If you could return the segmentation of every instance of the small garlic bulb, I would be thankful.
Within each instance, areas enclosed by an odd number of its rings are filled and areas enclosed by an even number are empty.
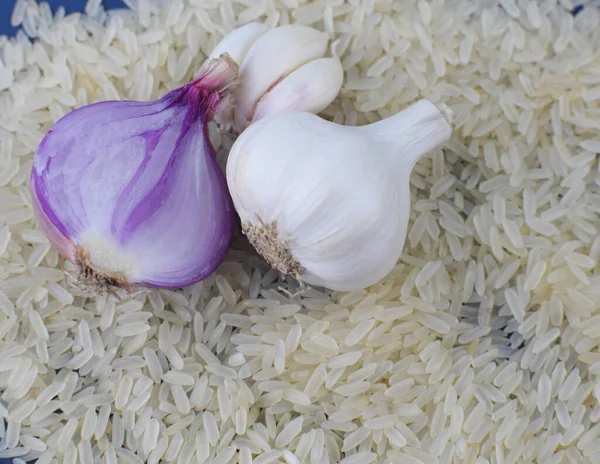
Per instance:
[[[258,23],[249,23],[233,31],[224,37],[212,52],[210,58],[217,59],[221,54],[228,53],[240,67],[239,85],[235,94],[236,104],[232,112],[223,115],[221,121],[227,123],[227,119],[234,121],[235,128],[239,133],[252,123],[262,118],[289,111],[301,111],[318,113],[330,105],[339,93],[343,79],[343,70],[340,60],[336,57],[325,57],[328,48],[329,36],[325,33],[310,27],[296,24],[286,25],[269,30],[268,26]]]
[[[449,139],[451,135],[451,110],[422,99],[398,114],[368,126],[356,127],[338,125],[307,112],[290,112],[269,117],[254,123],[242,133],[231,149],[226,170],[228,185],[245,234],[256,249],[271,266],[308,284],[344,291],[364,288],[377,282],[391,270],[401,255],[406,235],[410,209],[409,177],[415,164],[421,156]]]

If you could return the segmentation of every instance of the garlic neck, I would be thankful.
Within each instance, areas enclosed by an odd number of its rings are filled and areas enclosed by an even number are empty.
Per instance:
[[[404,110],[386,119],[364,127],[369,133],[390,146],[388,152],[394,165],[400,163],[403,171],[410,173],[422,155],[434,149],[449,139],[453,128],[453,112],[443,104],[437,106],[427,100],[422,99]]]

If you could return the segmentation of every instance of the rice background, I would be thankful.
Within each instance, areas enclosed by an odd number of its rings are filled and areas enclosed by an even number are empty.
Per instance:
[[[369,0],[244,0],[175,0],[159,5],[148,0],[127,1],[133,10],[106,13],[98,1],[88,1],[85,16],[52,14],[48,5],[19,0],[11,20],[24,28],[15,39],[0,38],[0,412],[0,458],[58,462],[299,463],[600,463],[600,314],[599,238],[600,64],[599,10],[591,3],[575,17],[571,1]],[[225,32],[255,19],[272,25],[299,22],[328,32],[345,68],[345,87],[323,117],[348,125],[363,124],[389,116],[421,97],[444,101],[458,114],[458,128],[449,144],[423,158],[411,177],[413,208],[405,255],[387,278],[363,292],[331,293],[313,289],[300,293],[297,283],[281,280],[240,237],[215,276],[182,291],[149,291],[126,297],[80,295],[64,278],[73,268],[60,260],[35,222],[27,186],[33,153],[47,129],[70,109],[100,100],[120,98],[150,100],[188,81]],[[223,163],[233,139],[212,126],[211,134]]]

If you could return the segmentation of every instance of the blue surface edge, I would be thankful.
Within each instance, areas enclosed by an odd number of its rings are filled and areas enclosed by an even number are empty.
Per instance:
[[[18,30],[10,25],[12,11],[17,0],[0,0],[0,35],[14,36]],[[65,7],[67,13],[82,12],[88,0],[45,0],[54,11],[61,6]],[[125,8],[126,6],[122,0],[103,0],[102,3],[105,9]],[[0,464],[4,464],[1,460]]]

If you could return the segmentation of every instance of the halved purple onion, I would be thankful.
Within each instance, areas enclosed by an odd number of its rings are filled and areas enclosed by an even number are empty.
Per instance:
[[[72,111],[61,119],[50,129],[37,150],[31,176],[31,191],[40,225],[60,253],[78,266],[81,283],[94,287],[118,287],[131,288],[137,285],[166,288],[177,288],[195,283],[210,275],[220,264],[230,244],[234,219],[234,211],[223,173],[216,161],[206,126],[216,112],[226,107],[237,77],[238,67],[226,54],[207,63],[197,79],[153,102],[117,101],[100,102]]]

